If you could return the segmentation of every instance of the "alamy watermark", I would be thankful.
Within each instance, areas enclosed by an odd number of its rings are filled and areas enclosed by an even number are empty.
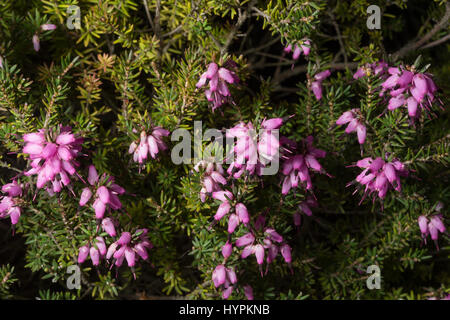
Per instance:
[[[366,12],[371,15],[369,15],[366,22],[366,25],[369,30],[380,29],[381,29],[381,11],[379,6],[375,5],[371,5],[367,8]]]
[[[371,274],[366,281],[367,288],[370,290],[377,289],[381,289],[381,271],[378,265],[370,265],[367,269],[366,274]]]

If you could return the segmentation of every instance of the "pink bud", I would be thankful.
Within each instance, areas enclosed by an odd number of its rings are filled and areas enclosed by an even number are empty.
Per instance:
[[[98,181],[99,178],[98,175],[96,168],[92,165],[89,166],[88,181],[91,185],[95,185]]]
[[[284,259],[288,264],[292,262],[291,253],[291,247],[287,244],[283,244],[281,247],[281,253]]]
[[[231,255],[232,251],[233,247],[232,249],[232,245],[228,240],[225,245],[222,248],[222,254],[225,259],[226,259]]]
[[[83,206],[88,202],[92,195],[92,191],[87,187],[85,187],[82,191],[80,198],[79,205],[82,206]]]
[[[419,215],[418,221],[419,227],[422,234],[427,234],[428,232],[428,220],[425,216],[421,215],[420,217]]]
[[[95,266],[99,265],[99,252],[95,247],[91,247],[90,250],[90,254],[91,260],[94,266]]]
[[[88,256],[89,252],[89,247],[86,245],[79,248],[78,260],[78,264],[79,262],[80,264],[84,262]]]
[[[255,239],[254,235],[250,232],[242,236],[236,240],[235,244],[239,247],[245,246],[252,243]]]
[[[125,250],[125,257],[127,261],[129,267],[134,267],[135,265],[135,254],[134,250],[129,247],[126,247]]]
[[[33,35],[32,41],[34,48],[34,49],[37,53],[40,49],[40,43],[39,38],[37,34]]]
[[[260,244],[256,245],[255,244],[254,252],[255,250],[255,254],[257,261],[257,262],[260,266],[263,263],[264,259],[264,247]]]
[[[56,29],[56,25],[52,24],[45,24],[41,25],[41,28],[43,31],[54,30]]]
[[[235,209],[240,221],[245,224],[247,224],[249,221],[249,215],[247,209],[245,205],[241,203],[237,203],[239,204],[236,204]]]
[[[239,224],[239,219],[237,215],[236,214],[232,214],[229,216],[228,225],[228,233],[233,233],[236,228]]]
[[[231,209],[231,205],[226,201],[224,202],[222,202],[217,211],[214,217],[214,219],[218,221],[224,217],[230,210]]]
[[[117,242],[120,245],[126,245],[130,243],[131,239],[131,234],[128,232],[123,232],[121,236]]]
[[[102,220],[102,227],[106,233],[107,232],[111,237],[115,237],[116,235],[116,233],[113,221],[109,218],[106,218]]]
[[[226,271],[224,265],[218,265],[215,269],[212,274],[212,279],[214,284],[216,288],[225,283],[226,277]]]
[[[250,285],[246,285],[242,288],[244,289],[244,293],[248,300],[253,300],[254,298],[253,294],[253,290],[251,286]]]
[[[104,215],[106,209],[106,205],[98,198],[94,201],[93,205],[94,211],[95,209],[95,214],[97,219],[102,219]]]
[[[107,250],[105,242],[103,238],[104,237],[99,236],[97,237],[96,238],[96,245],[101,255],[104,256],[107,252]]]
[[[100,186],[97,190],[97,192],[96,193],[99,198],[104,204],[108,204],[110,201],[110,194],[108,189],[104,186]]]

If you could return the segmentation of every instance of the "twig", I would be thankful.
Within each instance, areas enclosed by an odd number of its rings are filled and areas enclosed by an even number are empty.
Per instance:
[[[155,30],[155,26],[153,22],[152,18],[149,11],[147,0],[143,0],[143,5],[144,3],[145,10],[147,17],[152,29]]]
[[[412,41],[407,44],[403,47],[391,55],[394,61],[406,55],[408,52],[416,50],[426,43],[429,40],[441,29],[446,27],[449,21],[450,15],[450,3],[446,3],[446,10],[444,15],[440,21],[424,36],[420,40],[416,41]]]

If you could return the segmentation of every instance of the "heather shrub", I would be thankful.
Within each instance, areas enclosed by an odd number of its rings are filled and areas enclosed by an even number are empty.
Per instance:
[[[80,299],[147,299],[153,296],[180,296],[186,299],[443,299],[449,296],[449,264],[448,209],[450,205],[449,172],[450,129],[447,104],[449,84],[448,39],[450,5],[444,1],[377,1],[211,0],[43,1],[5,0],[0,3],[0,137],[1,141],[0,254],[0,298]]]

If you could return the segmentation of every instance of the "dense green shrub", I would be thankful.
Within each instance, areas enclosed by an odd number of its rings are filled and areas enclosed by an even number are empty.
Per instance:
[[[243,300],[252,288],[255,299],[441,299],[449,294],[449,242],[444,227],[450,201],[448,92],[450,75],[448,49],[450,5],[444,1],[423,1],[167,0],[54,0],[1,0],[0,5],[0,116],[2,202],[0,228],[0,298],[78,299],[145,298],[157,295],[183,296],[188,299],[220,299],[222,294]],[[185,128],[193,138],[196,130],[242,128],[252,122],[255,129],[280,127],[281,167],[275,175],[259,175],[259,166],[231,175],[211,165],[174,164],[173,153],[179,141],[169,134]],[[354,165],[366,156],[382,163],[373,181],[362,185],[354,179],[365,169]],[[376,264],[381,270],[381,289],[367,289],[368,267]],[[70,290],[66,287],[71,265],[81,265],[81,289]],[[369,4],[381,8],[381,29],[370,30],[367,26]],[[222,264],[236,272],[237,280],[232,293],[222,278],[226,272]],[[204,150],[210,142],[205,139],[199,144],[191,143],[192,151]],[[262,262],[262,251],[270,259],[277,247],[280,252],[272,263]],[[255,237],[253,246],[244,248],[242,237]],[[119,237],[122,253],[109,257]],[[268,141],[279,142],[268,132],[258,150]],[[222,189],[230,191],[233,197],[212,193]],[[112,231],[108,218],[116,221],[116,236]],[[78,26],[74,18],[79,7],[81,20]],[[242,259],[242,251],[257,255]],[[344,125],[354,126],[346,135]],[[398,85],[397,71],[404,81]],[[290,161],[299,167],[290,170]],[[244,220],[246,209],[251,221]]]

